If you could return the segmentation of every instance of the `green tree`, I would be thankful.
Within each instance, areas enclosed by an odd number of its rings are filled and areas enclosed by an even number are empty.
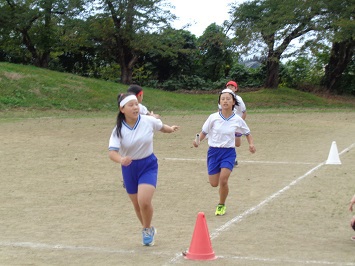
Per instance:
[[[113,42],[115,47],[112,53],[117,64],[119,64],[121,72],[120,77],[121,82],[127,84],[131,84],[134,66],[137,62],[139,57],[143,55],[147,45],[147,37],[151,33],[169,25],[169,21],[175,18],[175,16],[171,14],[167,8],[171,6],[163,0],[102,0],[98,2],[101,4],[103,16],[110,16],[113,24],[105,24],[107,25],[111,25],[113,34],[111,38],[105,37],[105,41]]]
[[[264,54],[266,58],[266,76],[264,86],[268,88],[277,88],[279,83],[279,76],[280,60],[283,54],[293,40],[308,33],[313,30],[317,30],[318,26],[318,22],[321,17],[319,14],[319,6],[316,1],[310,0],[306,1],[302,0],[255,0],[243,3],[239,6],[235,5],[231,7],[232,20],[226,24],[228,24],[227,32],[230,28],[234,31],[236,43],[241,47],[244,47],[244,52]]]
[[[330,26],[330,34],[326,35],[327,39],[332,43],[328,62],[325,68],[324,76],[321,83],[331,92],[343,93],[346,90],[342,81],[341,80],[348,65],[354,60],[355,40],[355,4],[354,0],[325,0],[325,6],[328,11],[327,18],[327,22]]]
[[[290,60],[285,63],[282,68],[281,74],[282,78],[282,82],[285,86],[293,88],[302,89],[306,89],[306,87],[316,87],[319,83],[320,79],[323,74],[323,70],[321,73],[319,64],[317,64],[317,60],[306,55],[301,55],[294,59],[295,60]]]
[[[144,55],[138,61],[137,66],[140,70],[135,69],[135,72],[143,71],[151,73],[146,77],[155,80],[159,82],[163,82],[169,79],[177,79],[182,75],[193,75],[196,70],[197,54],[197,40],[195,36],[186,30],[176,30],[171,28],[167,28],[160,32],[151,34],[147,40],[149,43],[146,47]]]
[[[33,0],[13,1],[0,0],[0,28],[2,40],[1,47],[4,51],[7,51],[13,54],[20,54],[24,57],[23,62],[29,61],[33,64],[40,67],[48,67],[50,59],[51,53],[56,51],[60,30],[58,30],[65,22],[66,18],[77,16],[82,11],[83,3],[81,0],[49,0],[37,1]],[[31,59],[26,61],[26,57]]]
[[[200,72],[200,76],[207,80],[216,81],[227,76],[231,66],[233,63],[233,57],[232,42],[226,35],[223,31],[223,27],[219,26],[213,23],[207,27],[203,33],[203,35],[198,39],[198,43],[200,54],[200,64],[201,68]]]

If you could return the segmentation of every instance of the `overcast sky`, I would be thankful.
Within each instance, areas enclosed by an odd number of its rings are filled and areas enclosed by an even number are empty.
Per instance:
[[[173,28],[179,29],[183,27],[187,24],[191,24],[191,26],[186,29],[198,37],[202,35],[207,26],[214,22],[218,25],[222,25],[223,21],[228,19],[228,13],[229,9],[228,4],[236,2],[241,3],[246,0],[169,0],[176,8],[171,12],[179,18],[173,24]]]

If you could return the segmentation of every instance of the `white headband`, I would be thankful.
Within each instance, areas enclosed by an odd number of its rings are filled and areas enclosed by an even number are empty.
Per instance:
[[[225,92],[230,93],[234,95],[235,93],[230,89],[227,88],[221,91],[223,92],[220,93],[227,93]]]
[[[134,95],[130,95],[126,97],[120,102],[120,107],[122,107],[129,102],[129,101],[134,100],[138,101],[136,96]]]

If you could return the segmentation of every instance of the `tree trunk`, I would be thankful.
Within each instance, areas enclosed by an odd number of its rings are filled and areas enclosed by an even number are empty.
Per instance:
[[[45,1],[44,14],[44,29],[42,33],[42,48],[43,52],[41,53],[40,60],[40,66],[43,68],[48,68],[50,59],[51,50],[54,42],[52,42],[52,25],[51,27],[52,20],[52,16],[53,2],[51,1]]]
[[[341,78],[344,71],[351,60],[354,53],[355,41],[351,39],[340,42],[334,42],[332,46],[329,62],[325,68],[325,73],[321,83],[331,92],[335,92],[342,93],[343,90],[337,86],[337,84]]]
[[[43,68],[48,68],[49,62],[50,60],[51,48],[53,44],[51,41],[52,38],[51,33],[51,2],[49,8],[46,8],[45,16],[44,23],[45,21],[44,27],[44,31],[40,33],[41,37],[39,41],[36,46],[31,38],[31,34],[29,32],[33,26],[32,24],[40,17],[35,15],[32,19],[32,23],[29,26],[19,30],[22,36],[22,44],[25,45],[29,52],[31,53],[33,65]]]
[[[123,26],[122,21],[122,17],[117,13],[111,0],[107,0],[106,3],[110,11],[113,22],[114,22],[115,34],[114,38],[117,45],[117,53],[116,62],[120,65],[121,71],[120,79],[121,83],[126,84],[131,84],[132,80],[134,64],[137,62],[138,57],[134,54],[133,49],[130,44],[133,40],[131,36],[134,34],[132,28],[134,17],[134,13],[135,1],[128,1],[127,9],[125,19],[126,17],[126,22]]]
[[[120,81],[124,84],[130,84],[132,83],[133,71],[134,66],[138,59],[138,56],[137,56],[127,47],[122,43],[122,40],[117,39],[118,46],[119,52],[117,60],[119,65],[120,65],[121,71]]]
[[[50,59],[50,53],[51,52],[47,51],[43,53],[39,59],[39,67],[44,68],[48,68]]]
[[[275,33],[271,34],[263,34],[263,38],[268,47],[268,53],[266,65],[266,77],[264,83],[264,87],[267,88],[277,88],[279,83],[279,62],[282,52],[286,49],[287,45],[288,44],[285,44],[286,41],[278,48],[276,50],[274,49],[275,41]]]
[[[267,88],[277,88],[279,84],[279,58],[273,56],[269,56],[271,57],[268,57],[266,67],[266,78],[264,83],[264,87]]]
[[[125,84],[129,84],[128,85],[132,83],[132,81],[133,69],[128,67],[124,64],[120,65],[121,70],[121,74],[120,79],[121,83]]]

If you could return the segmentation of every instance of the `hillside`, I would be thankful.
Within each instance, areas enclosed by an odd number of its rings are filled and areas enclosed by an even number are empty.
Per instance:
[[[71,74],[57,72],[35,67],[5,63],[0,63],[0,111],[33,110],[87,111],[117,111],[116,97],[118,93],[125,92],[128,86],[122,84],[82,77]],[[246,104],[249,111],[266,111],[272,109],[278,109],[286,111],[291,108],[301,110],[307,109],[328,110],[341,109],[355,111],[355,97],[322,96],[286,88],[281,88],[273,90],[266,89],[244,92],[242,87],[240,95]],[[195,92],[197,93],[169,92],[151,88],[144,88],[144,105],[157,112],[192,111],[197,112],[214,111],[217,104],[217,93]]]

